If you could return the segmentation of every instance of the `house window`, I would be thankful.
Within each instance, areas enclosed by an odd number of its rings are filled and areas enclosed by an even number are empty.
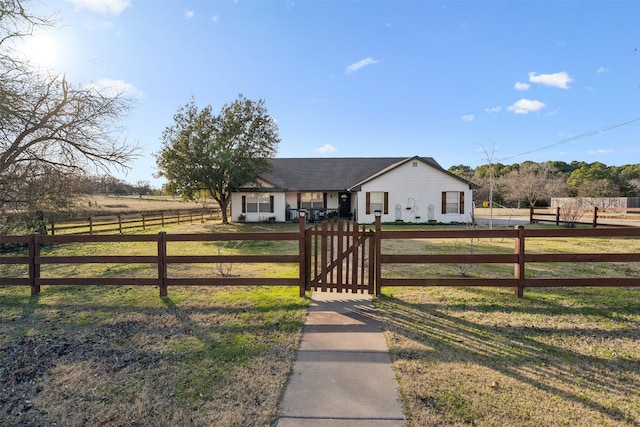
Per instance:
[[[442,214],[464,214],[464,192],[454,191],[446,191],[442,193]]]
[[[374,211],[380,211],[385,214],[388,214],[388,192],[366,192],[366,214],[371,214],[376,212]]]
[[[261,193],[251,193],[243,196],[243,205],[244,209],[243,212],[250,213],[274,213],[274,197],[275,196]]]
[[[319,209],[324,208],[324,197],[323,193],[319,192],[309,192],[307,193],[301,193],[300,206],[303,209]]]

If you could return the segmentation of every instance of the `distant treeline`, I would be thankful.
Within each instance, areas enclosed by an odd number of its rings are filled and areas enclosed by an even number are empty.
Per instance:
[[[153,188],[148,181],[140,180],[133,184],[110,175],[101,175],[97,176],[90,175],[77,177],[77,194],[95,194],[118,195],[141,195],[160,194],[161,190]]]
[[[449,171],[470,181],[478,186],[475,193],[476,201],[488,201],[491,197],[494,203],[512,207],[541,206],[548,206],[552,197],[640,197],[640,163],[620,166],[609,166],[600,162],[589,163],[581,161],[573,161],[569,163],[561,161],[550,161],[539,163],[525,160],[525,162],[508,165],[497,163],[485,164],[474,169],[463,164],[450,167]]]

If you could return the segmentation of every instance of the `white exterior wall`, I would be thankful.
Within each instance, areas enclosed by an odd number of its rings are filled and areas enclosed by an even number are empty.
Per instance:
[[[366,192],[388,192],[388,214],[382,214],[382,222],[393,222],[397,220],[396,213],[396,206],[399,205],[399,219],[405,222],[427,222],[432,219],[437,222],[445,223],[458,222],[471,222],[473,209],[473,195],[469,185],[418,160],[408,162],[362,185],[352,208],[357,206],[357,221],[363,223],[373,223],[375,219],[374,213],[366,214]],[[464,191],[464,214],[442,214],[442,191]],[[433,218],[429,216],[429,205],[433,206]],[[412,165],[416,162],[417,166]]]
[[[287,205],[288,205],[290,209],[297,209],[297,192],[288,192],[286,193],[285,202],[285,209]]]
[[[269,217],[276,216],[276,222],[284,222],[286,219],[286,210],[288,205],[290,209],[297,209],[298,192],[286,192],[288,193],[276,192],[270,193],[260,192],[266,196],[274,195],[274,213],[245,213],[245,222],[259,222],[268,220]],[[242,196],[252,194],[249,192],[233,193],[231,199],[231,216],[230,220],[234,221],[238,221],[239,217],[242,213]],[[338,192],[327,192],[327,209],[338,209],[339,205]]]
[[[266,196],[274,196],[274,213],[256,212],[248,212],[244,214],[247,222],[256,222],[267,221],[271,217],[275,217],[276,222],[285,222],[285,193],[281,192],[268,193],[262,192],[260,193]],[[242,196],[245,195],[251,194],[249,191],[244,193],[232,193],[231,200],[231,216],[230,220],[235,221],[239,221],[239,217],[242,213]]]
[[[327,192],[327,203],[326,208],[329,209],[338,209],[339,207],[339,203],[338,192]]]
[[[239,217],[242,212],[242,195],[246,193],[231,193],[231,218],[228,219],[231,221],[239,221]]]

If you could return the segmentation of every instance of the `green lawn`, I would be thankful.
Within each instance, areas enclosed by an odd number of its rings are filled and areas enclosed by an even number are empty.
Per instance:
[[[277,405],[295,356],[308,299],[299,297],[297,287],[170,287],[168,298],[160,299],[156,287],[43,287],[40,296],[31,297],[29,287],[0,287],[0,426],[43,425],[268,426],[275,420]],[[640,288],[526,289],[523,299],[514,298],[512,289],[474,288],[383,288],[383,295],[374,302],[382,320],[410,425],[548,426],[601,425],[640,425]],[[465,240],[455,241],[386,241],[384,251],[392,253],[513,253],[513,241],[506,239]],[[245,242],[169,243],[169,255],[297,253],[297,242]],[[223,266],[194,264],[171,268],[169,275],[205,277],[225,273],[246,277],[298,277],[296,265],[234,265],[228,273]],[[638,251],[637,239],[561,239],[530,241],[526,243],[539,252]],[[640,277],[637,264],[614,263],[605,265],[549,264],[527,266],[529,275]],[[43,266],[42,276],[156,277],[156,266],[140,265]],[[120,245],[94,243],[86,245],[63,245],[43,248],[43,255],[104,254],[154,255],[156,244],[135,243]],[[167,228],[167,233],[297,230],[298,224],[193,225]],[[391,267],[382,274],[415,277],[426,274],[460,276],[460,266],[452,265]],[[464,273],[470,276],[495,275],[513,277],[512,265],[473,266]],[[2,274],[27,275],[23,266],[2,266]]]
[[[603,288],[561,289],[527,289],[523,299],[514,298],[511,290],[484,288],[438,288],[420,289],[397,288],[384,290],[374,304],[382,319],[394,366],[411,426],[441,425],[515,426],[640,426],[640,337],[640,289]]]
[[[207,288],[173,288],[168,299],[160,299],[152,289],[131,287],[44,287],[38,297],[29,297],[29,288],[0,288],[0,403],[0,425],[123,425],[186,426],[217,425],[221,426],[268,425],[275,419],[277,404],[293,362],[308,299],[298,297],[298,288],[275,287]]]

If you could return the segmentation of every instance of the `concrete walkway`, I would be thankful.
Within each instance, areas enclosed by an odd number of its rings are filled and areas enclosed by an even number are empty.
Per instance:
[[[296,426],[315,427],[341,426],[346,427],[399,427],[405,425],[398,390],[386,344],[379,321],[375,317],[370,295],[364,294],[314,292],[303,331],[302,340],[287,388],[279,407],[280,416],[276,427],[292,427]]]

